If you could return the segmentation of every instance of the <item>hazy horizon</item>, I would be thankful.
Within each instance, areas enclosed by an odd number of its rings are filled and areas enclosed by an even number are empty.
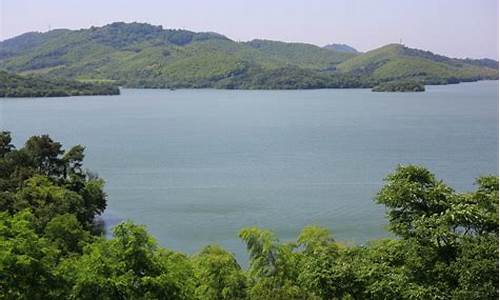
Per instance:
[[[437,0],[432,2],[387,0],[374,3],[368,0],[342,1],[270,1],[257,0],[252,2],[221,0],[210,3],[196,3],[192,0],[172,3],[155,0],[138,2],[129,0],[100,3],[96,0],[74,1],[49,0],[42,2],[31,0],[1,0],[0,9],[0,40],[5,40],[30,31],[44,32],[57,28],[77,29],[101,26],[115,22],[140,22],[158,25],[171,29],[184,29],[198,32],[203,31],[217,32],[237,41],[246,41],[254,39],[264,39],[315,44],[319,46],[334,43],[349,45],[363,52],[391,43],[403,42],[407,47],[417,48],[452,57],[489,58],[498,59],[498,1],[492,0],[466,1]]]

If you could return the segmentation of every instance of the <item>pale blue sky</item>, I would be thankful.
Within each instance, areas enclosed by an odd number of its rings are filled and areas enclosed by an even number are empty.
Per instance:
[[[455,57],[489,57],[498,59],[498,0],[296,0],[253,0],[249,1],[227,0],[198,1],[190,0],[173,1],[147,0],[136,1],[124,0],[0,0],[0,41],[28,31],[45,31],[49,28],[84,28],[93,25],[102,25],[115,21],[133,21],[146,22],[170,28],[181,28],[197,31],[213,31],[221,33],[235,40],[249,40],[256,38],[313,43],[321,46],[333,42],[350,44],[363,52],[403,38],[403,43],[411,47],[420,48]]]

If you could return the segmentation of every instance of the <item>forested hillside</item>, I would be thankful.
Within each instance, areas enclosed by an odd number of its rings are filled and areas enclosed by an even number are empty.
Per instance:
[[[456,83],[466,81],[473,81],[481,79],[493,79],[498,78],[498,62],[489,60],[454,59],[439,55],[433,54],[432,52],[408,48],[399,44],[391,44],[359,55],[338,65],[339,71],[346,73],[356,74],[363,77],[369,77],[378,82],[402,79],[407,79],[420,80],[427,84],[439,84]]]
[[[85,80],[111,80],[124,87],[213,88],[274,89],[307,88],[371,87],[381,82],[409,78],[427,83],[436,84],[498,78],[498,63],[491,60],[453,59],[423,51],[404,47],[400,45],[390,45],[362,54],[350,51],[322,48],[314,45],[263,40],[255,40],[248,42],[236,42],[220,34],[208,32],[197,33],[185,30],[172,30],[147,24],[118,22],[101,27],[77,30],[55,30],[44,33],[27,33],[0,43],[0,68],[11,72],[25,74],[42,74],[49,77]],[[273,80],[275,74],[279,74],[278,80]]]
[[[6,72],[0,71],[0,97],[56,97],[71,96],[94,95],[117,95],[121,92],[118,87],[110,83],[83,82],[74,80],[57,79],[51,78],[46,78],[34,75],[23,76],[10,74]]]
[[[96,220],[107,206],[103,180],[83,167],[84,147],[79,145],[66,149],[46,135],[30,137],[22,148],[17,149],[12,145],[10,133],[0,131],[0,298],[9,299],[259,299],[498,299],[498,176],[485,176],[477,179],[475,191],[458,193],[423,167],[410,165],[398,167],[386,177],[384,185],[375,197],[375,203],[386,206],[389,228],[397,238],[372,241],[363,245],[347,246],[337,241],[329,229],[312,226],[304,228],[295,241],[282,242],[269,230],[257,228],[242,229],[239,234],[249,252],[249,268],[242,268],[231,253],[216,245],[208,245],[192,256],[160,247],[144,227],[128,221],[115,226],[111,239],[104,238]]]

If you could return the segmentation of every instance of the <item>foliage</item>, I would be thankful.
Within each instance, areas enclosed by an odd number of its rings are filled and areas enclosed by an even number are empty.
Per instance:
[[[193,299],[192,274],[187,257],[163,250],[158,248],[155,241],[147,233],[143,227],[127,222],[118,225],[114,230],[114,238],[110,240],[100,239],[87,247],[82,256],[71,258],[63,262],[61,266],[61,273],[70,286],[69,299]]]
[[[488,176],[479,178],[477,182],[478,190],[472,193],[457,193],[443,182],[437,179],[425,167],[409,165],[411,166],[399,166],[393,174],[388,175],[386,179],[387,183],[378,194],[376,200],[379,204],[384,204],[388,209],[389,222],[392,231],[404,238],[415,238],[421,242],[430,243],[438,247],[452,246],[465,236],[471,236],[494,233],[498,235],[498,177]]]
[[[6,299],[44,299],[57,294],[58,283],[53,273],[53,267],[56,261],[57,248],[53,247],[48,240],[38,236],[32,223],[33,217],[29,211],[25,210],[12,216],[5,212],[0,212],[0,289],[1,293],[0,297]]]
[[[33,222],[38,232],[42,232],[47,224],[57,215],[72,214],[77,218],[78,222],[88,229],[93,227],[94,218],[103,212],[106,206],[106,196],[103,190],[103,181],[82,169],[82,163],[84,156],[84,149],[80,144],[65,152],[61,144],[53,141],[48,135],[34,136],[27,140],[23,148],[17,149],[10,143],[10,132],[0,132],[0,140],[4,144],[0,148],[8,149],[0,156],[0,206],[2,210],[13,214],[29,208],[35,218]]]
[[[228,252],[216,245],[209,245],[203,249],[200,253],[193,258],[196,280],[198,284],[196,288],[196,297],[200,299],[214,300],[223,299],[246,299],[246,277],[243,271],[232,254]]]
[[[254,227],[242,229],[240,236],[249,251],[249,268],[243,269],[232,254],[217,245],[209,245],[196,254],[190,256],[159,247],[143,226],[139,226],[127,221],[115,226],[112,238],[107,239],[94,229],[94,220],[106,207],[103,181],[83,169],[84,146],[78,145],[67,150],[46,135],[31,137],[20,150],[15,148],[8,132],[0,132],[0,283],[0,299],[247,299],[251,300],[276,299],[498,299],[498,214],[499,180],[497,176],[484,176],[477,179],[475,191],[458,193],[423,167],[413,165],[399,166],[390,174],[374,201],[386,206],[390,229],[398,239],[375,240],[364,245],[346,246],[336,241],[328,229],[316,226],[305,227],[295,241],[281,242],[271,231]]]
[[[80,81],[57,79],[50,79],[39,76],[27,76],[13,75],[3,71],[0,71],[0,97],[58,97],[69,96],[92,95],[116,95],[120,93],[118,87],[108,84],[102,83],[80,82]]]
[[[422,83],[415,81],[403,81],[399,80],[401,81],[392,81],[381,83],[376,86],[372,88],[372,91],[377,92],[421,92],[425,91],[425,87]]]

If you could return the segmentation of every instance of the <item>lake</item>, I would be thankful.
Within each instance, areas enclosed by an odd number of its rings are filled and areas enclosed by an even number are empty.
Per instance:
[[[0,128],[12,132],[15,144],[19,147],[31,135],[47,133],[67,148],[78,143],[87,146],[86,166],[105,179],[109,205],[104,216],[109,226],[123,219],[146,225],[162,246],[193,253],[208,243],[219,243],[234,253],[240,261],[246,261],[246,253],[237,231],[246,226],[258,226],[271,229],[283,240],[294,239],[303,227],[310,224],[322,225],[331,229],[336,239],[352,243],[363,243],[371,239],[389,236],[385,229],[384,208],[374,203],[373,198],[382,185],[384,176],[393,170],[398,163],[422,164],[457,190],[470,190],[475,176],[498,173],[498,80],[444,86],[428,86],[425,93],[374,93],[365,89],[274,91],[210,90],[142,90],[124,89],[121,96],[100,96],[34,99],[0,99]]]

